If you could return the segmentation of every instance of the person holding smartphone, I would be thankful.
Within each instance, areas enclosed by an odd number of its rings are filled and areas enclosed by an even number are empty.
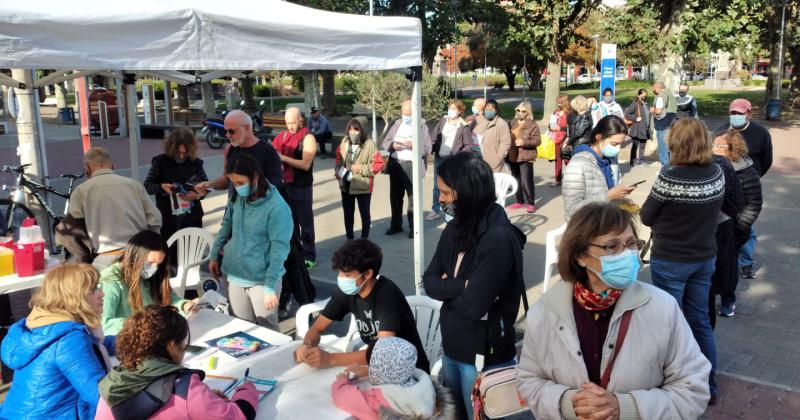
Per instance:
[[[565,219],[569,220],[578,209],[589,202],[600,201],[607,201],[626,198],[635,188],[635,186],[616,185],[612,172],[610,159],[618,155],[627,134],[627,126],[621,117],[610,115],[601,119],[592,131],[590,143],[578,145],[565,172],[562,193],[564,201]]]

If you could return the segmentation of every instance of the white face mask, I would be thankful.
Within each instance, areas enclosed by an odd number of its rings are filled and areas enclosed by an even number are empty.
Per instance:
[[[144,279],[148,279],[150,278],[157,272],[158,268],[158,264],[149,262],[146,262],[142,268],[141,273],[141,278]]]

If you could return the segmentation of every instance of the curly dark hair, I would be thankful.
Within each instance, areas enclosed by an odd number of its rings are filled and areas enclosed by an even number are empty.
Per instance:
[[[354,241],[349,241],[337,250],[334,253],[331,260],[333,269],[346,272],[356,270],[361,274],[372,268],[374,277],[379,274],[382,263],[382,251],[380,247],[374,243],[366,239],[359,239]]]
[[[188,323],[175,307],[166,305],[149,305],[142,310],[135,313],[126,320],[122,329],[117,336],[116,344],[117,356],[124,368],[132,371],[143,361],[148,358],[157,358],[167,360],[171,360],[167,347],[169,343],[177,343],[182,344],[189,336],[189,328]]]

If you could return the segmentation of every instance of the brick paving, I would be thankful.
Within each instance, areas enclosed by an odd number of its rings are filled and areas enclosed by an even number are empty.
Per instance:
[[[707,408],[702,418],[709,420],[744,419],[764,420],[775,419],[800,419],[800,392],[763,383],[737,377],[722,374],[717,377],[720,395],[717,405]]]

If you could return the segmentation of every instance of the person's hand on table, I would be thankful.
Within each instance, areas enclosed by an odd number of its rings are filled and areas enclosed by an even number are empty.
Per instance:
[[[305,352],[303,359],[304,362],[313,367],[322,369],[331,367],[331,357],[329,353],[323,350],[319,346],[315,347],[308,348]]]
[[[220,276],[221,276],[220,267],[219,261],[215,260],[211,260],[208,265],[209,269],[210,272],[215,279],[219,280]]]
[[[213,393],[226,401],[230,401],[227,395],[220,390],[214,389],[213,388],[212,393]]]
[[[349,379],[351,374],[358,379],[366,378],[369,374],[369,365],[364,365],[352,364],[344,370],[341,374],[347,374]]]
[[[572,397],[573,405],[576,414],[580,420],[618,420],[620,411],[618,400],[614,394],[593,383],[582,384],[580,390]]]
[[[264,302],[265,308],[267,311],[271,311],[277,309],[278,305],[278,298],[276,294],[274,293],[265,293],[264,296]]]
[[[199,298],[195,298],[195,299],[188,301],[183,304],[183,312],[187,314],[191,313],[195,313],[199,311],[201,309],[197,305],[200,299]]]

